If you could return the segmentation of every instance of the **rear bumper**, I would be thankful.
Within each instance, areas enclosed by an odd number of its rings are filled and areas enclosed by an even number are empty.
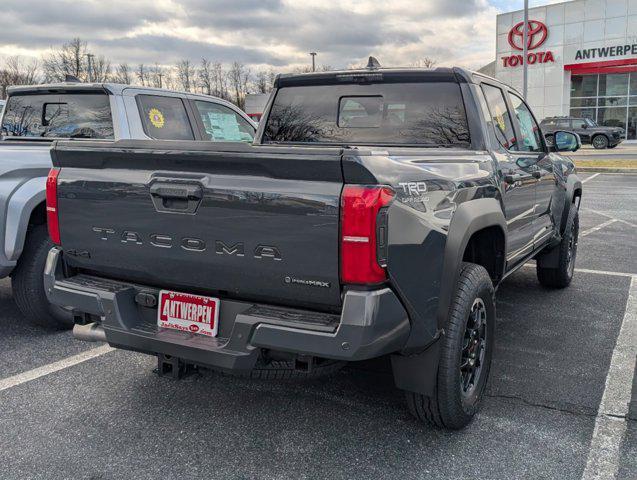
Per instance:
[[[78,314],[89,314],[100,317],[109,344],[115,347],[148,353],[169,355],[197,364],[228,370],[252,370],[262,349],[266,349],[333,359],[352,361],[368,359],[398,351],[405,345],[410,331],[410,323],[407,313],[393,291],[388,288],[371,291],[348,291],[345,295],[341,316],[287,308],[267,306],[222,299],[220,314],[220,333],[216,339],[174,330],[158,328],[156,324],[156,307],[141,306],[136,300],[138,293],[142,292],[157,296],[159,289],[83,275],[66,278],[63,274],[62,250],[53,247],[48,256],[44,279],[46,292],[51,303],[71,307]]]

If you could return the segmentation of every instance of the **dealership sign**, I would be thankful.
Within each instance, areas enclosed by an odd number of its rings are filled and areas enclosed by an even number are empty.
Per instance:
[[[531,50],[536,50],[545,42],[548,36],[548,29],[544,23],[534,20],[528,20],[527,43],[527,61],[528,65],[554,62],[554,56],[552,51],[545,51],[531,52]],[[524,22],[520,22],[511,29],[508,35],[508,42],[513,49],[519,51],[524,51],[523,30]],[[502,57],[503,67],[515,67],[523,64],[523,58],[522,54],[515,54]]]

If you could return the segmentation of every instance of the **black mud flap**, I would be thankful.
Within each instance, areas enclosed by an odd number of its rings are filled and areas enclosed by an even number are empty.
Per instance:
[[[435,388],[439,362],[440,338],[439,338],[423,351],[419,353],[409,355],[395,354],[391,356],[393,374],[396,387],[402,390],[417,393],[428,396],[432,396]]]

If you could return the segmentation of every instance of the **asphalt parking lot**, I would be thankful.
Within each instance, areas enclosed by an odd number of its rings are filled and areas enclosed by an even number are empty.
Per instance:
[[[626,405],[637,389],[633,340],[637,300],[637,175],[585,174],[577,271],[572,287],[559,291],[544,290],[536,280],[534,267],[522,268],[505,282],[498,293],[498,328],[493,366],[483,410],[466,430],[450,434],[420,424],[407,413],[401,392],[395,390],[385,361],[351,365],[331,377],[304,383],[247,380],[204,371],[179,381],[156,377],[153,358],[75,341],[68,332],[51,334],[25,325],[12,300],[9,281],[0,284],[0,478],[172,479],[177,478],[281,479],[422,478],[538,479],[637,478],[637,419],[637,412]],[[72,360],[84,352],[94,358],[78,363]]]

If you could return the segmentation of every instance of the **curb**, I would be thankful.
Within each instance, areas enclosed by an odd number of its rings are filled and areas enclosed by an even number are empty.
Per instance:
[[[579,172],[607,173],[630,173],[637,174],[637,168],[625,168],[603,167],[594,167],[576,166],[576,170]]]

